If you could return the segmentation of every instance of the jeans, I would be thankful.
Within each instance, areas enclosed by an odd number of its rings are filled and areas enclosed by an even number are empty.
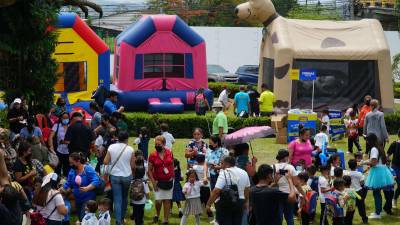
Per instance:
[[[120,225],[125,217],[127,209],[129,194],[129,189],[132,178],[132,176],[126,177],[116,176],[112,176],[111,174],[110,178],[113,195],[114,207],[114,211],[117,225]]]
[[[287,225],[294,225],[294,204],[287,202],[287,203],[283,205],[283,207],[280,211],[280,218],[282,218],[284,216]]]
[[[353,145],[355,144],[356,147],[358,151],[361,151],[362,150],[359,142],[359,138],[358,136],[356,137],[348,137],[348,151],[352,153],[353,153]]]
[[[375,212],[377,215],[381,215],[380,214],[382,210],[382,200],[381,191],[379,190],[375,190],[374,189],[373,194],[375,205]]]
[[[400,167],[398,167],[394,165],[392,165],[392,168],[395,172],[396,176],[396,180],[395,180],[397,184],[397,188],[394,194],[394,200],[397,200],[400,195]]]
[[[243,210],[242,223],[242,225],[248,225],[248,211],[247,210]]]
[[[135,222],[135,225],[143,225],[144,223],[144,210],[145,204],[137,205],[139,204],[132,204],[133,214],[133,218]]]

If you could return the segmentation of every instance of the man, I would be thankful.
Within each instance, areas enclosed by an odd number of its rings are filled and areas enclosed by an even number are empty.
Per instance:
[[[20,133],[21,129],[25,127],[27,122],[28,114],[26,110],[22,107],[21,108],[22,100],[19,98],[17,98],[13,101],[11,109],[8,111],[7,118],[9,122],[9,126],[12,133],[11,138],[15,135]]]
[[[207,211],[210,211],[211,206],[220,195],[222,190],[228,185],[237,185],[238,194],[239,200],[235,206],[227,208],[221,206],[221,201],[216,202],[216,219],[219,225],[242,225],[242,219],[244,210],[248,210],[249,199],[250,183],[247,173],[243,170],[235,166],[235,158],[231,156],[228,156],[223,159],[221,164],[222,170],[221,170],[215,187],[212,192],[210,197],[207,203]]]
[[[254,90],[252,85],[248,85],[247,90],[247,92],[250,98],[250,110],[256,117],[259,116],[259,104],[258,99],[260,96],[260,94],[255,90]]]
[[[83,117],[81,113],[79,112],[75,112],[72,114],[71,121],[71,125],[69,126],[65,135],[65,139],[60,142],[62,144],[68,144],[68,149],[70,154],[74,152],[81,152],[87,156],[88,156],[89,150],[91,145],[94,140],[94,135],[90,128],[87,126],[83,124]]]
[[[365,118],[367,113],[371,112],[371,108],[370,104],[371,100],[372,99],[370,95],[366,95],[364,99],[364,104],[361,108],[359,114],[359,118],[358,118],[360,130],[359,131],[360,134],[363,133],[363,130],[362,130],[364,126]]]
[[[228,132],[228,126],[227,117],[223,111],[223,107],[222,103],[218,102],[214,102],[213,107],[212,105],[213,110],[216,114],[216,116],[213,122],[213,127],[212,131],[213,135],[218,135],[222,141],[224,137]]]
[[[370,103],[371,108],[371,112],[367,113],[366,118],[365,116],[364,130],[363,135],[367,136],[372,133],[376,135],[377,136],[379,145],[384,148],[385,142],[389,142],[389,136],[386,127],[384,118],[384,114],[378,110],[379,106],[379,101],[375,99],[372,99]],[[367,155],[368,154],[370,150],[370,146],[367,146],[366,151]]]
[[[246,117],[249,115],[251,115],[250,104],[250,98],[248,94],[248,93],[243,92],[245,91],[245,88],[242,84],[239,88],[240,92],[236,93],[234,97],[234,107],[236,111],[236,115],[242,117]]]
[[[262,84],[261,89],[262,87],[262,92],[259,98],[260,110],[260,115],[263,116],[271,116],[273,113],[274,103],[275,105],[276,99],[274,93],[269,90],[268,89],[266,84]]]
[[[228,110],[230,106],[229,97],[228,97],[230,93],[227,87],[228,86],[224,86],[222,91],[221,92],[219,96],[218,101],[222,103],[224,107],[224,110]]]
[[[109,114],[110,116],[113,112],[117,111],[120,112],[120,113],[124,111],[124,107],[122,106],[117,109],[118,93],[115,91],[110,91],[109,96],[109,97],[105,102],[103,107],[105,112]]]
[[[282,225],[282,217],[278,216],[282,210],[284,205],[288,204],[288,202],[292,204],[296,203],[296,197],[295,188],[290,173],[286,173],[285,177],[288,182],[289,186],[289,194],[283,192],[276,188],[278,180],[282,179],[278,172],[274,176],[274,171],[272,167],[266,164],[261,164],[257,172],[257,176],[259,180],[258,184],[251,189],[250,194],[250,212],[254,217],[257,225]]]

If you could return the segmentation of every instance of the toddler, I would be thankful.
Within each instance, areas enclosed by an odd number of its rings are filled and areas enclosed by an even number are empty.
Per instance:
[[[96,225],[98,224],[98,220],[96,216],[96,212],[98,208],[97,202],[93,200],[89,200],[86,204],[86,211],[87,211],[84,217],[83,217],[81,225]]]
[[[180,225],[185,225],[187,220],[188,215],[194,215],[196,220],[196,225],[200,225],[200,216],[202,212],[202,207],[200,197],[200,191],[201,183],[198,178],[196,173],[197,172],[192,169],[187,172],[187,181],[185,184],[183,188],[183,193],[185,194],[186,198],[184,213],[183,217],[182,217]]]
[[[166,140],[166,144],[165,145],[168,149],[172,151],[172,147],[175,142],[175,140],[172,134],[168,132],[169,129],[168,124],[164,123],[163,122],[160,126],[161,134]]]
[[[110,199],[106,198],[103,198],[99,203],[99,212],[98,225],[110,225],[111,223],[111,217],[109,211],[110,208],[112,203]]]

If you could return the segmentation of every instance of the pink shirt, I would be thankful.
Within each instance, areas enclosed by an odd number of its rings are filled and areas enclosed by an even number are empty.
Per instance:
[[[292,165],[296,165],[299,160],[303,159],[305,162],[306,167],[309,167],[312,163],[312,154],[313,148],[310,141],[308,140],[309,141],[303,143],[298,140],[300,139],[296,139],[289,144],[288,148],[293,151],[292,159],[291,163]]]

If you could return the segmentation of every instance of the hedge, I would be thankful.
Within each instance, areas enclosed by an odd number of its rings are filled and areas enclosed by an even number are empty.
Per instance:
[[[394,90],[394,98],[400,98],[400,87],[395,87]]]
[[[192,138],[192,132],[194,128],[198,127],[202,128],[206,137],[210,136],[209,135],[209,129],[212,133],[212,123],[214,119],[215,115],[210,113],[205,116],[198,116],[194,114],[159,114],[137,113],[125,113],[126,121],[131,132],[130,134],[137,137],[140,127],[145,126],[150,130],[151,136],[154,136],[160,133],[159,127],[161,123],[168,123],[170,132],[174,135],[175,138]],[[228,126],[236,130],[244,127],[251,126],[255,126],[270,125],[270,117],[263,117],[240,119],[236,117],[228,117]]]
[[[225,86],[230,90],[230,94],[229,97],[232,98],[234,97],[235,93],[239,92],[239,89],[240,85],[236,83],[218,82],[209,82],[209,89],[213,91],[214,95],[214,97],[217,97],[217,99],[220,93],[221,93]]]

